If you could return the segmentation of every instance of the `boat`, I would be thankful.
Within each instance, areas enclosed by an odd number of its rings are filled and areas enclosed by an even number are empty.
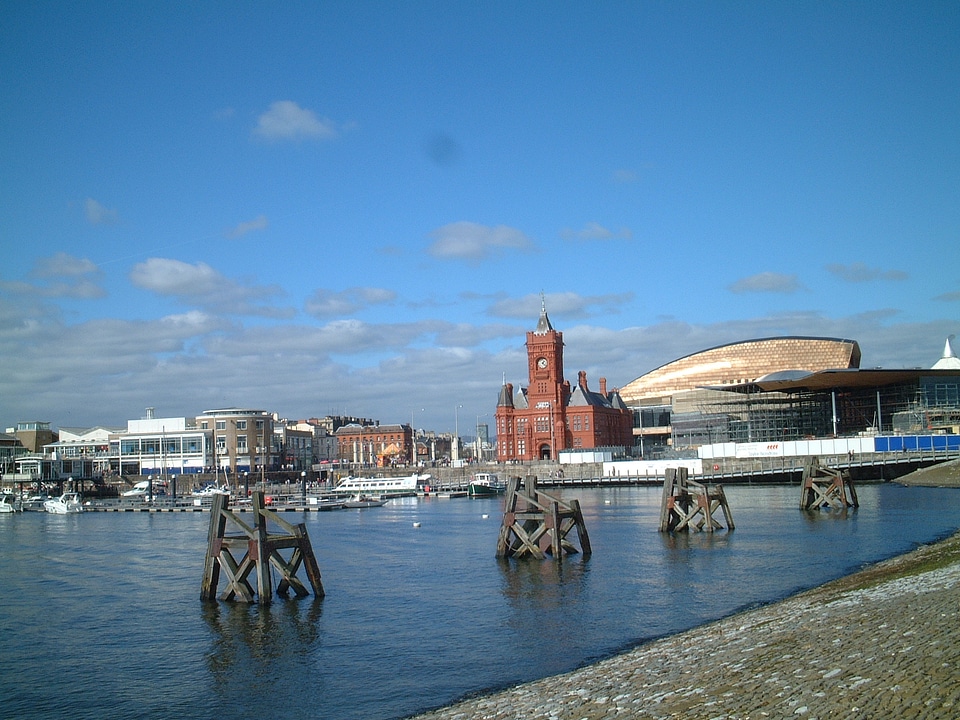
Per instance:
[[[21,511],[41,512],[45,512],[45,503],[50,499],[48,495],[44,494],[30,496],[26,499],[21,501]]]
[[[428,474],[421,474],[415,473],[407,476],[397,477],[363,478],[350,476],[344,479],[336,488],[337,493],[387,494],[415,493],[419,486],[426,484],[432,477]]]
[[[209,484],[195,490],[190,494],[194,497],[203,498],[208,498],[218,494],[229,495],[230,493],[229,489],[225,487],[220,487],[216,485]]]
[[[317,503],[318,509],[322,511],[342,509],[344,506],[343,500],[332,498],[320,498]]]
[[[0,494],[0,514],[14,513],[21,511],[21,505],[19,500],[17,500],[15,494],[4,492]]]
[[[57,498],[50,499],[44,502],[44,508],[46,512],[54,514],[63,514],[78,513],[83,511],[83,509],[79,493],[73,492],[63,494]]]
[[[374,497],[365,495],[361,493],[357,493],[343,502],[343,507],[349,509],[358,508],[381,507],[388,501],[381,497]]]
[[[468,495],[472,497],[479,497],[492,496],[504,493],[506,488],[505,483],[499,479],[496,474],[488,473],[476,473],[473,478],[468,487]]]
[[[135,484],[131,489],[121,493],[121,497],[138,497],[146,495],[149,489],[150,481],[146,480],[147,481],[141,481]]]

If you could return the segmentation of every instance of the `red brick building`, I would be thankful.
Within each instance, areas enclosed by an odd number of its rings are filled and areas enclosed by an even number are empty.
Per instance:
[[[381,467],[407,464],[411,462],[414,444],[413,431],[411,426],[404,424],[382,425],[378,423],[372,425],[350,424],[344,425],[337,429],[335,434],[338,445],[338,457],[341,462]]]
[[[599,393],[588,389],[586,372],[580,371],[577,384],[573,389],[563,375],[563,334],[553,329],[543,304],[536,331],[526,333],[529,387],[516,389],[509,382],[502,387],[496,411],[497,435],[497,455],[499,461],[553,459],[560,450],[623,446],[628,448],[632,443],[632,414],[615,389],[608,393],[605,378],[599,378]]]

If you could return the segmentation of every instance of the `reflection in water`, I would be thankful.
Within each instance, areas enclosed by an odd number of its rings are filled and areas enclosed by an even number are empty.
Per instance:
[[[584,605],[590,566],[589,556],[567,556],[563,560],[526,558],[520,559],[502,559],[498,561],[502,583],[500,588],[510,611],[505,621],[516,645],[511,654],[518,658],[534,657],[548,666],[548,674],[567,669],[581,651],[584,643],[591,635],[590,623],[572,623],[571,616]]]
[[[202,617],[211,633],[212,646],[207,655],[207,663],[217,695],[223,703],[239,703],[248,708],[259,703],[275,706],[277,701],[287,696],[299,704],[303,695],[301,684],[304,670],[321,645],[320,621],[322,614],[322,600],[312,596],[302,600],[280,600],[267,605],[219,602],[201,604]]]
[[[659,538],[664,548],[668,550],[708,549],[726,547],[730,541],[730,531],[722,532],[659,532]],[[678,561],[685,560],[684,556],[672,555],[667,557],[672,561]]]
[[[838,508],[831,506],[800,511],[805,520],[812,524],[826,520],[845,520],[854,518],[857,514],[858,508],[848,508],[846,507]]]
[[[544,611],[552,610],[566,600],[572,599],[579,595],[585,580],[589,564],[589,556],[578,555],[556,560],[551,557],[543,560],[532,558],[498,560],[503,586],[503,593],[512,606],[519,608],[535,605]]]

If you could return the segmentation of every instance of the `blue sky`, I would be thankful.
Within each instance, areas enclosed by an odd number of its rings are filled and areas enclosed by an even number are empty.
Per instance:
[[[251,406],[294,418],[346,413],[444,431],[492,421],[500,383],[526,384],[524,333],[535,327],[543,292],[552,323],[564,333],[567,379],[586,369],[593,390],[603,375],[614,388],[678,357],[719,344],[783,334],[853,338],[861,343],[864,367],[930,367],[960,323],[960,5],[955,3],[493,2],[156,3],[7,1],[0,12],[0,425],[39,419],[64,427],[123,424],[155,406],[158,416],[190,416],[217,407]]]

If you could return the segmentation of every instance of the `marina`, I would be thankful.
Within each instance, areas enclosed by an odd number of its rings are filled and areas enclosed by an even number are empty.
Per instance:
[[[306,524],[326,590],[324,598],[276,599],[269,607],[231,602],[201,603],[199,593],[209,520],[208,512],[152,513],[10,514],[0,519],[2,601],[11,632],[0,637],[0,687],[8,716],[44,719],[103,717],[106,697],[113,717],[165,718],[170,716],[260,718],[282,708],[291,718],[401,718],[477,693],[572,670],[648,639],[678,632],[750,607],[766,604],[943,536],[960,527],[960,497],[955,490],[884,485],[858,485],[859,507],[852,511],[799,511],[799,486],[729,486],[725,494],[737,517],[735,532],[659,533],[660,487],[626,486],[549,490],[567,502],[578,499],[594,552],[555,559],[495,559],[503,497],[450,500],[429,496],[395,498],[373,511],[282,512],[290,524]],[[129,663],[129,647],[137,647],[137,663]]]

